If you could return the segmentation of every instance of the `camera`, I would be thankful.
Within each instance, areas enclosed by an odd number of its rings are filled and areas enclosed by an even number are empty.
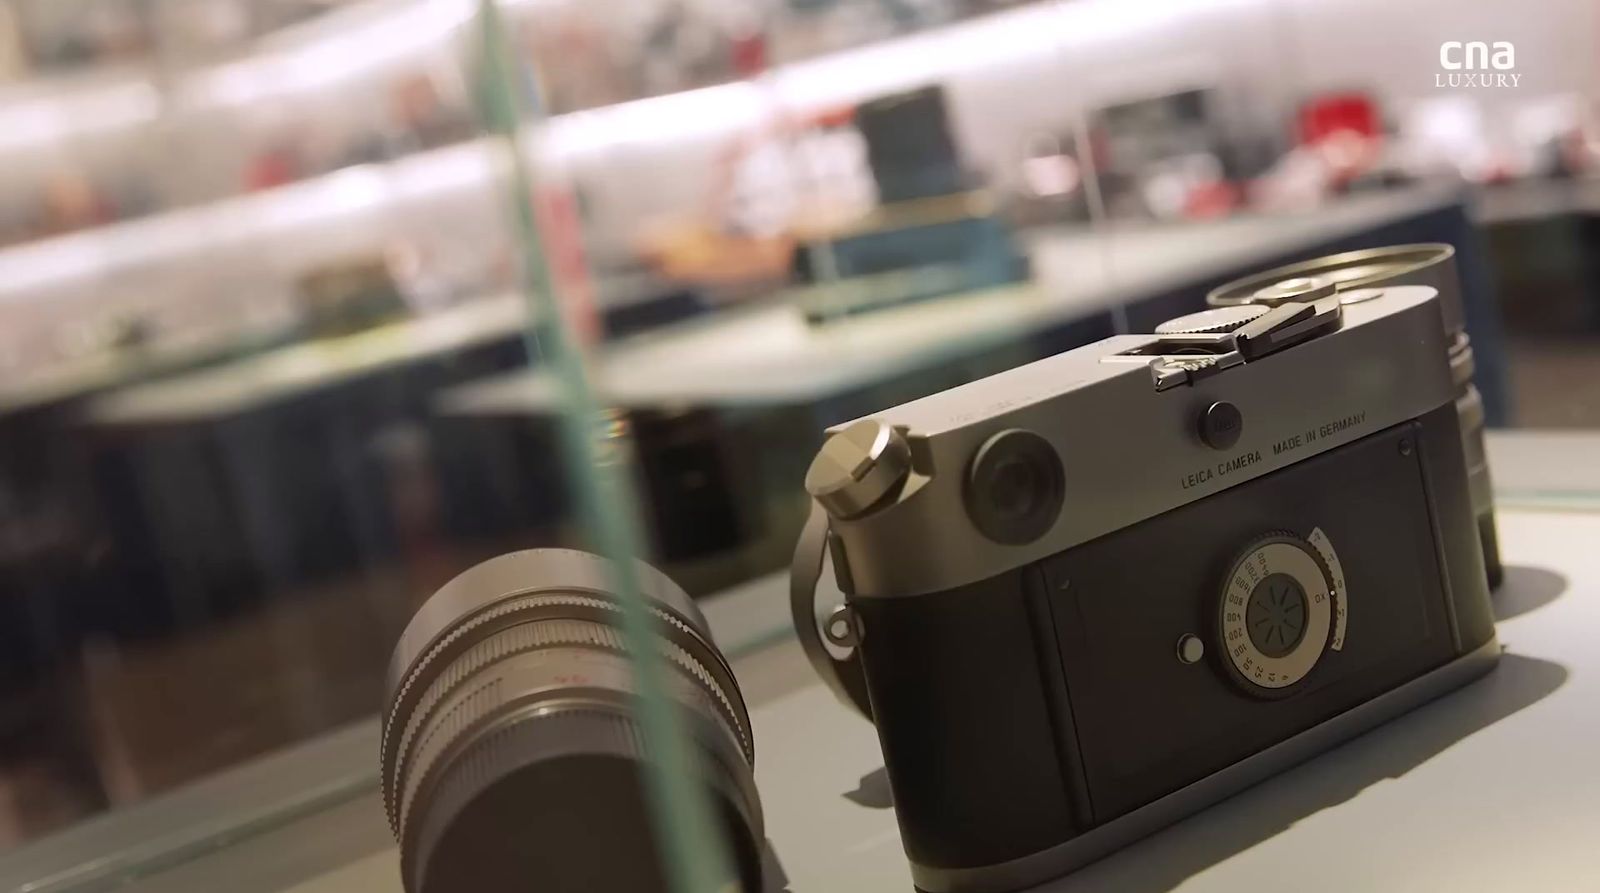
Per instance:
[[[796,553],[790,599],[801,641],[824,680],[875,723],[915,886],[928,893],[995,893],[1023,888],[1065,873],[1488,672],[1499,655],[1452,366],[1452,341],[1439,288],[1411,283],[1368,285],[1314,274],[1257,283],[1250,300],[1225,303],[1161,324],[1155,333],[1117,336],[833,428],[805,477],[815,506]],[[827,555],[846,602],[818,625],[814,589]]]

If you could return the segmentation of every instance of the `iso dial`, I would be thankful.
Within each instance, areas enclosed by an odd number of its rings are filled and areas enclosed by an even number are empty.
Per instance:
[[[1336,594],[1330,575],[1313,545],[1289,533],[1274,533],[1258,538],[1244,549],[1224,577],[1218,611],[1218,627],[1223,663],[1230,676],[1247,692],[1268,698],[1285,694],[1310,673],[1329,646],[1335,624]]]

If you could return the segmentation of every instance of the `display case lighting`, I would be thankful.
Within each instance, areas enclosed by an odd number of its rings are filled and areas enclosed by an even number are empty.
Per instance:
[[[154,121],[160,111],[161,99],[159,92],[147,81],[135,80],[74,91],[67,94],[0,103],[0,151],[36,146],[53,145],[67,139],[126,128]]]
[[[773,116],[852,101],[913,84],[944,80],[964,69],[1015,62],[1027,56],[1062,53],[1075,45],[1179,28],[1206,8],[1258,0],[1143,0],[1077,0],[1071,3],[1045,3],[784,66],[762,78],[673,93],[557,116],[533,127],[529,144],[547,161],[570,162],[625,147],[713,139],[761,125]],[[318,213],[348,213],[387,193],[399,199],[475,187],[490,182],[491,164],[482,141],[391,162],[387,173],[362,168],[347,178],[335,173],[259,195],[242,197],[0,252],[0,293],[14,296],[121,264],[142,262],[172,251],[239,235],[217,221],[260,212],[265,220],[310,222]],[[212,102],[233,103],[324,85],[380,69],[449,39],[477,10],[477,0],[424,0],[399,6],[381,2],[386,14],[331,22],[312,38],[299,33],[293,46],[265,50],[260,55],[209,70],[192,86]],[[156,118],[162,98],[150,83],[140,81],[84,93],[67,104],[60,99],[31,100],[0,108],[0,147]],[[527,6],[548,0],[501,0],[505,6]]]
[[[185,256],[205,256],[227,245],[297,230],[342,216],[358,215],[379,208],[389,201],[421,201],[443,193],[484,187],[492,183],[491,157],[486,143],[476,142],[442,148],[396,162],[347,168],[267,192],[232,197],[221,201],[38,241],[0,251],[0,301],[25,300],[43,290],[94,279],[112,272],[133,270]]]
[[[383,1],[351,11],[360,14],[319,29],[315,37],[300,37],[290,46],[269,50],[207,70],[184,87],[185,99],[198,106],[233,106],[322,89],[377,73],[425,53],[443,48],[477,8],[476,0],[424,0],[397,6]]]

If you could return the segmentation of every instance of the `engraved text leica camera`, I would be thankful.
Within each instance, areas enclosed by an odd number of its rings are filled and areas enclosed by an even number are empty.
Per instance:
[[[817,507],[796,554],[792,602],[803,645],[826,681],[875,722],[916,887],[930,893],[1013,891],[1063,874],[1490,670],[1499,654],[1438,289],[1412,283],[1342,290],[1337,280],[1305,275],[1261,286],[1254,301],[1229,304],[1165,323],[1154,334],[1117,336],[833,428],[806,477]],[[812,600],[825,553],[847,602],[819,624]]]

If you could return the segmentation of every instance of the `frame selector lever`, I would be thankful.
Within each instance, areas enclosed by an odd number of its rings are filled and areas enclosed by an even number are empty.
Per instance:
[[[1156,389],[1162,391],[1194,382],[1240,364],[1250,362],[1309,339],[1338,329],[1342,323],[1342,308],[1338,297],[1331,294],[1304,301],[1285,301],[1252,318],[1240,322],[1227,332],[1179,333],[1160,334],[1153,343],[1108,359],[1113,361],[1155,355],[1151,368]]]
[[[1279,305],[1257,318],[1246,323],[1233,332],[1234,348],[1245,362],[1250,361],[1339,328],[1342,318],[1341,306],[1337,298],[1326,298],[1311,303],[1287,302]]]

